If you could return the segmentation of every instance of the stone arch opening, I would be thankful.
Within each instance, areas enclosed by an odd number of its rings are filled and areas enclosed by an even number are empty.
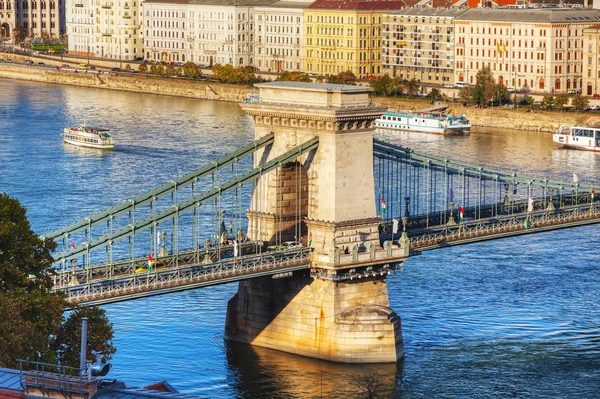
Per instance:
[[[560,90],[561,88],[561,79],[559,78],[558,77],[555,81],[555,90]]]
[[[9,23],[5,23],[0,26],[1,33],[1,37],[5,38],[6,37],[10,37],[10,26],[7,24]]]
[[[590,96],[593,94],[593,88],[591,83],[588,83],[587,88],[587,92],[586,94]]]
[[[504,85],[504,79],[502,75],[500,76],[499,76],[498,80],[498,84]]]
[[[545,82],[544,78],[540,78],[539,82],[538,83],[539,89],[542,90],[545,88]]]

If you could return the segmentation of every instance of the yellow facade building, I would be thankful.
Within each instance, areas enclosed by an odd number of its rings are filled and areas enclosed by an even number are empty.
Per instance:
[[[379,0],[352,0],[348,1],[332,0],[317,0],[304,10],[304,40],[305,58],[304,63],[306,72],[321,75],[333,75],[346,71],[350,71],[360,78],[365,78],[371,76],[380,76],[382,72],[381,45],[383,16],[390,13],[407,7],[407,2],[400,0],[383,1]]]
[[[600,98],[600,24],[596,24],[583,29],[583,62],[584,66],[583,71],[583,94],[596,98]]]

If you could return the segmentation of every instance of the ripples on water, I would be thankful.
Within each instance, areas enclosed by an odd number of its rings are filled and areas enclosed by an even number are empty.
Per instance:
[[[353,377],[371,371],[379,373],[388,395],[403,398],[514,398],[596,398],[600,391],[600,276],[596,225],[444,249],[409,259],[402,271],[389,278],[390,304],[402,318],[406,358],[397,365],[340,365],[222,341],[226,304],[237,288],[234,283],[104,306],[114,324],[116,353],[110,375],[137,387],[166,379],[181,391],[209,398],[318,398],[356,398]],[[5,81],[0,82],[0,189],[19,199],[26,206],[33,228],[41,234],[144,192],[196,168],[251,141],[251,123],[235,104]],[[403,145],[440,156],[563,179],[577,173],[581,180],[597,180],[599,155],[587,152],[563,150],[553,145],[549,133],[476,129],[470,137],[442,137],[420,134],[396,133],[393,139]],[[112,129],[118,146],[114,151],[101,152],[61,144],[58,135],[63,127],[84,122]]]

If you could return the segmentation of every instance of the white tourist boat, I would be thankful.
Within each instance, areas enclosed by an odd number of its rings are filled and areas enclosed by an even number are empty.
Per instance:
[[[114,144],[108,129],[99,128],[86,126],[84,123],[78,127],[65,128],[61,136],[64,142],[75,145],[80,146],[101,149],[110,149],[114,148]]]
[[[557,132],[553,134],[553,141],[567,147],[595,151],[600,151],[600,126],[571,126],[568,130],[565,125],[562,125]]]
[[[387,112],[375,121],[375,126],[379,128],[418,132],[432,133],[442,135],[449,135],[470,134],[471,125],[464,115],[460,116],[449,115],[439,112],[422,112],[407,111],[403,112]]]

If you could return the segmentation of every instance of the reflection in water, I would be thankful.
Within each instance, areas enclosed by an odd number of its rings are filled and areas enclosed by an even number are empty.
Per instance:
[[[389,397],[397,391],[396,382],[397,376],[402,374],[403,360],[397,364],[340,364],[293,355],[260,347],[255,347],[238,343],[226,342],[226,355],[229,368],[230,379],[238,393],[238,397],[249,398],[255,398],[259,396],[285,398],[358,398],[368,385],[364,380],[370,375],[374,376],[372,381],[378,385],[377,391],[384,397]]]

